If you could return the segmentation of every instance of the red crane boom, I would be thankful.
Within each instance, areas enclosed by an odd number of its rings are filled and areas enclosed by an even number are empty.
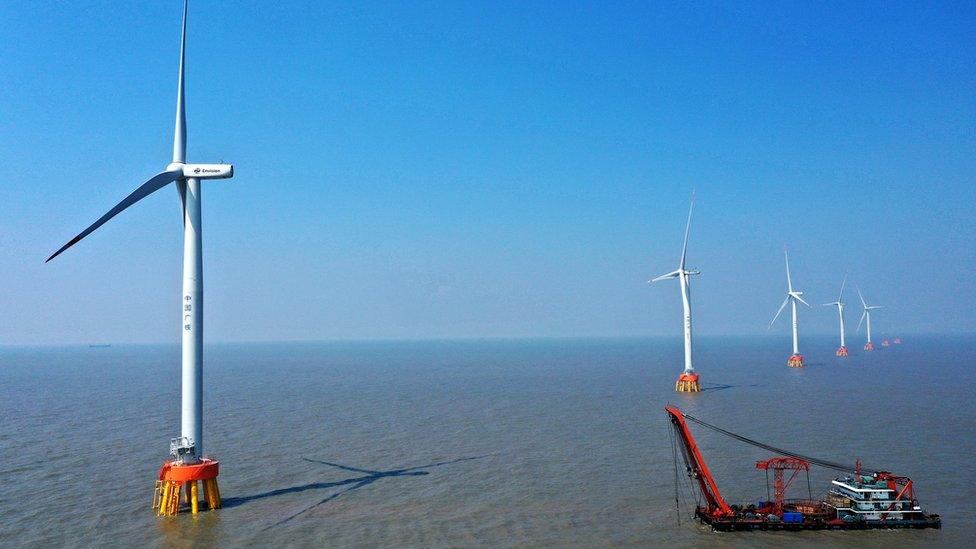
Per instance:
[[[708,511],[714,516],[733,516],[734,512],[722,497],[714,480],[685,421],[683,413],[673,406],[667,406],[665,409],[679,440],[682,444],[682,449],[687,462],[689,476],[695,479],[699,484],[700,489],[708,504]]]

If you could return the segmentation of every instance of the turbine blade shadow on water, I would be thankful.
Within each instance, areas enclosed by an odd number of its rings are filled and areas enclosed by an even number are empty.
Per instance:
[[[302,458],[303,461],[331,466],[337,468],[347,470],[353,472],[363,473],[369,475],[382,475],[383,471],[379,471],[352,467],[322,460],[318,460],[307,458]]]
[[[758,384],[744,385],[735,385],[719,383],[704,383],[704,382],[700,384],[702,385],[700,392],[711,392],[723,390],[727,389],[747,387],[758,387]]]
[[[344,488],[293,514],[269,526],[265,530],[281,525],[297,517],[337,498],[343,494],[366,486],[380,479],[392,477],[414,477],[425,476],[430,474],[426,469],[479,459],[487,456],[481,455],[441,461],[424,465],[383,471],[347,466],[332,462],[307,458],[301,458],[306,462],[325,465],[348,471],[363,474],[361,476],[335,481],[310,483],[304,485],[282,488],[248,496],[223,499],[223,508],[232,508],[253,501],[283,495],[308,491],[340,487]]]

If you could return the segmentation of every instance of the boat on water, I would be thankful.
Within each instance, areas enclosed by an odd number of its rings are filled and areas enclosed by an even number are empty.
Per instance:
[[[838,530],[920,528],[941,528],[941,517],[936,514],[928,514],[919,506],[911,479],[884,471],[862,474],[860,462],[852,468],[833,462],[804,456],[764,444],[711,425],[683,413],[675,407],[669,405],[666,410],[674,431],[675,463],[677,469],[677,454],[681,453],[689,477],[698,485],[704,504],[696,506],[695,515],[702,523],[710,525],[716,531],[764,530]],[[721,494],[689,429],[686,419],[744,442],[785,455],[758,462],[755,467],[773,473],[773,499],[744,505],[728,504]],[[809,469],[813,465],[849,472],[844,476],[834,479],[824,499],[786,499],[786,492],[801,472],[806,472],[809,484]]]

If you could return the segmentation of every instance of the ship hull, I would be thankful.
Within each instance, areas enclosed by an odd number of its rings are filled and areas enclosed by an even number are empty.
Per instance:
[[[849,522],[839,519],[826,520],[821,518],[805,519],[801,522],[794,522],[772,521],[758,518],[752,519],[741,517],[713,517],[703,508],[698,508],[695,513],[700,522],[710,525],[715,531],[790,531],[813,530],[860,530],[883,529],[910,529],[941,528],[941,519],[936,515],[930,515],[923,519],[903,519],[869,520]]]

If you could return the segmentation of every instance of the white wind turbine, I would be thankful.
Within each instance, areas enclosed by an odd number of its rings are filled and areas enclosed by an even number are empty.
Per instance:
[[[859,287],[857,289],[859,297],[863,307],[863,311],[856,330],[859,331],[862,323],[866,317],[867,321],[866,325],[867,341],[864,347],[865,352],[874,350],[871,334],[871,311],[877,309],[882,308],[882,306],[869,306],[864,299]]]
[[[788,289],[787,296],[771,322],[768,329],[771,328],[788,303],[791,305],[792,313],[792,330],[793,352],[788,361],[788,365],[792,367],[799,367],[803,366],[803,356],[799,354],[798,345],[797,301],[809,307],[810,305],[802,299],[802,292],[793,289],[789,264],[788,250],[785,248],[786,265],[788,284]]]
[[[180,487],[191,482],[188,494],[196,494],[196,480],[203,480],[206,500],[211,507],[219,506],[219,493],[216,487],[217,461],[203,459],[202,432],[202,381],[203,289],[201,211],[201,189],[200,180],[229,178],[233,176],[233,166],[228,164],[190,164],[185,162],[187,137],[184,90],[184,72],[187,14],[187,4],[184,0],[177,92],[176,113],[172,162],[160,173],[150,178],[105,214],[59,249],[46,260],[50,261],[97,229],[119,213],[158,190],[174,182],[182,205],[184,245],[183,262],[183,292],[180,300],[182,344],[182,402],[181,437],[172,439],[170,444],[174,459],[163,466],[165,470],[183,468],[182,472],[164,475],[161,470],[160,480],[167,483],[164,497],[159,504],[159,514],[170,514],[178,512]],[[194,497],[192,508],[196,513],[198,503]],[[170,481],[169,477],[182,479]],[[216,500],[210,497],[216,492]]]
[[[684,349],[685,363],[683,372],[679,377],[676,383],[676,391],[683,392],[700,392],[699,375],[695,373],[692,361],[692,323],[690,297],[690,276],[699,275],[700,271],[686,268],[687,249],[694,202],[694,195],[689,209],[682,251],[678,269],[653,279],[649,282],[655,282],[675,278],[679,279],[684,315]]]
[[[828,303],[822,305],[827,306],[835,305],[838,309],[840,330],[840,346],[836,352],[837,357],[847,357],[849,354],[845,341],[845,329],[844,308],[846,304],[842,301],[844,289],[846,285],[847,274],[845,276],[842,283],[841,290],[837,301]]]

